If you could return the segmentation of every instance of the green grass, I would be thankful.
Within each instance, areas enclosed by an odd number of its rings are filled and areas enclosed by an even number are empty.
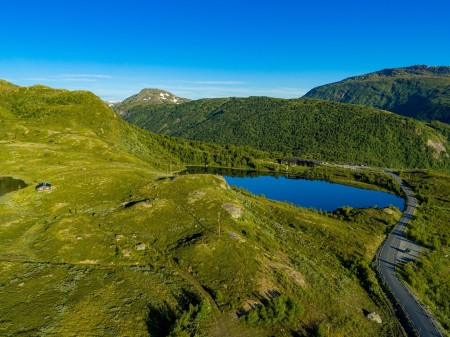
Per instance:
[[[182,169],[183,160],[175,154],[184,148],[205,153],[220,146],[171,139],[151,134],[126,124],[99,100],[89,93],[72,93],[40,87],[22,88],[0,86],[0,106],[3,110],[0,125],[0,176],[12,176],[23,179],[30,186],[0,197],[0,329],[2,335],[87,335],[141,336],[194,335],[222,336],[228,330],[235,336],[300,335],[317,335],[322,327],[331,324],[334,335],[373,336],[392,335],[396,328],[369,265],[385,235],[386,227],[398,218],[398,211],[387,209],[350,210],[340,214],[328,214],[273,201],[230,188],[221,177],[210,175],[189,175],[170,178],[170,170]],[[236,313],[253,302],[272,307],[270,294],[278,293],[294,301],[303,309],[262,324],[250,325],[238,319]],[[33,186],[40,181],[50,181],[55,188],[51,193],[36,193]],[[363,314],[364,310],[380,312],[385,322],[381,325],[371,322]],[[355,177],[336,170],[336,177],[354,181]],[[241,154],[241,148],[229,148],[230,153]]]
[[[40,263],[11,263],[1,262],[0,267],[0,278],[2,297],[2,316],[0,324],[0,334],[4,336],[29,335],[90,336],[118,336],[122,335],[147,336],[149,332],[156,332],[174,321],[176,316],[189,309],[189,301],[199,301],[193,287],[171,270],[131,266],[127,267],[76,265],[52,265]],[[168,318],[159,316],[160,308],[166,308],[173,316]],[[189,295],[193,300],[188,300]]]
[[[450,230],[448,225],[450,221],[450,200],[449,196],[450,184],[450,178],[446,175],[422,171],[407,171],[402,173],[402,177],[411,185],[419,200],[419,206],[417,214],[408,231],[408,236],[429,248],[417,261],[408,263],[403,266],[403,277],[407,281],[414,291],[431,310],[448,334],[450,333],[450,266],[448,258],[450,251]]]

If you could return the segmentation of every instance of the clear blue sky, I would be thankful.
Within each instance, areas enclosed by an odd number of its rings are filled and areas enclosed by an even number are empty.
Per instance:
[[[178,0],[164,1],[112,0],[2,1],[0,8],[1,33],[0,38],[0,78],[22,85],[45,84],[54,87],[91,90],[103,98],[113,100],[122,99],[146,87],[158,87],[188,98],[260,95],[283,97],[299,97],[314,86],[381,69],[419,64],[438,65],[450,65],[450,2],[446,0],[419,1],[415,0],[328,0],[303,1],[299,0],[238,0]]]

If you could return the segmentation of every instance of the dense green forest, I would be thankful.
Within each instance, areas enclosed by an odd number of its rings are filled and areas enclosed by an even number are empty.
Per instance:
[[[223,144],[244,145],[271,152],[279,152],[286,156],[294,156],[336,162],[352,162],[363,163],[377,166],[450,169],[447,146],[448,133],[446,127],[434,128],[422,122],[372,108],[312,99],[295,99],[291,100],[262,97],[250,97],[248,98],[230,98],[204,99],[177,105],[156,106],[142,105],[133,107],[124,118],[128,121],[153,132],[186,138]]]
[[[357,104],[387,110],[402,115],[427,121],[438,120],[443,122],[450,123],[450,67],[440,67],[412,66],[412,67],[388,69],[360,76],[348,78],[336,83],[328,84],[312,89],[303,97],[315,98],[345,103]]]

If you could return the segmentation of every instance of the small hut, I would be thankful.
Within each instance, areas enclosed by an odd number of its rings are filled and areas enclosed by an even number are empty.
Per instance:
[[[52,190],[52,185],[50,183],[46,182],[42,182],[37,185],[36,185],[35,189],[37,192],[50,191]]]
[[[284,164],[290,166],[301,166],[314,167],[320,165],[321,165],[321,161],[313,160],[304,160],[296,158],[288,158],[284,159],[277,159],[277,163],[280,164]]]

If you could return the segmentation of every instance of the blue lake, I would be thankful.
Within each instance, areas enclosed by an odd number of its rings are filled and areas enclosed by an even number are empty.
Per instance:
[[[331,212],[341,207],[348,206],[355,208],[364,208],[376,206],[382,208],[392,205],[403,211],[404,206],[404,199],[393,194],[380,191],[370,190],[318,180],[294,179],[290,177],[278,176],[260,175],[260,173],[235,170],[206,169],[198,168],[188,168],[188,173],[210,173],[223,175],[229,185],[245,189],[256,195],[264,194],[265,198],[281,201],[286,201],[301,207],[312,208]]]
[[[284,177],[265,176],[253,177],[237,177],[225,176],[227,183],[231,186],[241,187],[255,194],[259,195],[264,194],[266,198],[281,201],[287,201],[299,206],[309,208],[313,208],[326,211],[333,211],[340,207],[347,206],[354,208],[364,208],[376,206],[381,207],[385,207],[392,205],[402,210],[404,206],[404,200],[396,195],[384,192],[364,189],[317,180],[291,179]]]

